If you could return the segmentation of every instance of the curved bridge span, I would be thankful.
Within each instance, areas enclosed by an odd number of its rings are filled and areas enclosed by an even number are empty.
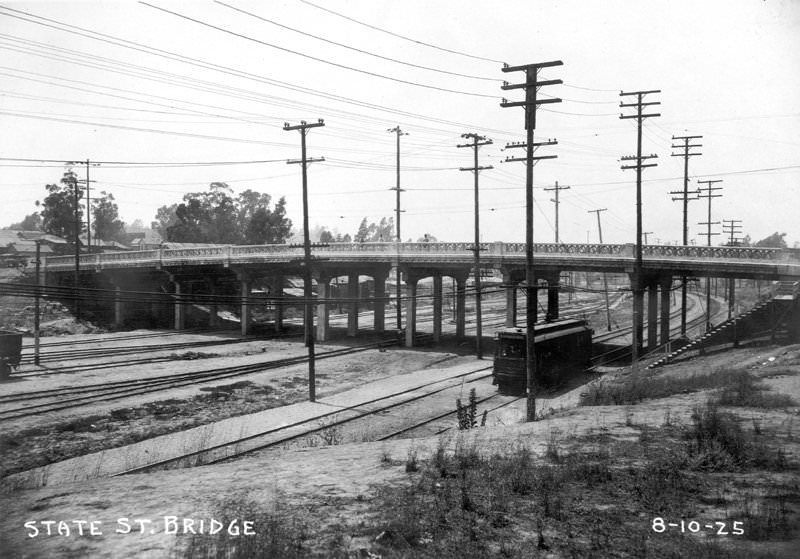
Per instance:
[[[73,291],[80,304],[110,315],[112,320],[120,325],[145,315],[161,325],[170,324],[179,329],[185,327],[187,314],[199,305],[207,309],[209,326],[216,326],[218,305],[238,307],[242,333],[249,334],[252,309],[266,305],[274,317],[274,329],[281,332],[284,307],[298,303],[286,289],[286,278],[304,276],[303,248],[295,245],[258,245],[236,246],[210,245],[81,255],[77,266],[73,256],[47,257],[43,267],[49,285],[84,288]],[[348,312],[348,336],[358,335],[358,307],[372,306],[375,332],[384,332],[386,310],[397,309],[397,328],[405,329],[407,346],[415,343],[417,299],[428,298],[433,302],[433,340],[440,340],[442,329],[443,277],[451,277],[457,338],[465,336],[467,283],[474,266],[474,243],[333,243],[314,247],[311,265],[316,291],[314,303],[317,312],[316,337],[325,341],[329,334],[329,307],[346,305]],[[645,245],[643,249],[642,276],[634,278],[634,244],[538,244],[534,246],[534,267],[538,287],[547,292],[546,320],[558,319],[561,272],[574,272],[627,274],[636,304],[647,306],[647,346],[653,347],[660,343],[669,341],[670,302],[676,279],[684,284],[687,277],[730,278],[796,282],[800,277],[800,249]],[[525,244],[496,242],[480,244],[481,268],[503,276],[501,287],[505,292],[506,327],[517,325],[517,288],[525,277]],[[401,282],[386,290],[392,268],[402,273]],[[347,276],[348,280],[342,293],[337,279],[335,290],[331,280]],[[432,278],[432,287],[417,288],[422,278]]]
[[[642,250],[644,271],[667,271],[695,276],[703,276],[772,279],[800,278],[800,250],[767,248],[645,245]],[[173,248],[81,255],[80,268],[98,270],[128,268],[156,268],[219,265],[224,267],[272,264],[277,265],[296,264],[303,255],[302,247],[290,245],[250,245],[228,246],[219,245],[195,248]],[[428,266],[461,267],[473,265],[474,243],[332,243],[314,250],[315,267],[323,268],[327,265],[367,264],[409,267]],[[533,246],[536,267],[581,271],[633,272],[634,244],[554,244],[538,243]],[[480,244],[482,264],[488,267],[525,266],[525,243],[496,243]],[[75,266],[75,258],[71,256],[45,258],[45,271],[71,271]]]

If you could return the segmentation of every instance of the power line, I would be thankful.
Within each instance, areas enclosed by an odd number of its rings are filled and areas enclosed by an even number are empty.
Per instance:
[[[442,51],[488,62],[503,63],[502,61],[483,57],[459,51],[446,48],[404,36],[387,30],[355,19],[315,4],[306,0],[299,0],[303,3],[336,16],[380,32],[385,33],[398,38]]]
[[[496,78],[485,77],[466,74],[420,65],[385,56],[318,36],[277,22],[245,10],[225,3],[219,0],[214,2],[228,8],[290,31],[350,50],[363,54],[381,59],[412,67],[436,72],[444,74],[474,79],[497,82],[502,81]]]
[[[322,63],[363,74],[413,86],[445,92],[487,98],[496,98],[496,96],[473,92],[445,88],[402,79],[350,66],[307,54],[271,43],[194,18],[162,7],[156,6],[140,0],[140,4],[172,15],[216,30],[243,39]]]

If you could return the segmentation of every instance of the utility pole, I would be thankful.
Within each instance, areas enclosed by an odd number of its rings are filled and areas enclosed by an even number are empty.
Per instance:
[[[36,285],[36,292],[34,312],[34,364],[38,366],[40,363],[40,308],[41,286],[41,239],[35,239],[36,253],[35,267]]]
[[[396,266],[396,295],[397,313],[396,318],[398,331],[402,330],[402,316],[401,297],[402,293],[401,282],[401,274],[399,264],[399,256],[400,244],[402,241],[401,234],[400,219],[401,209],[400,194],[403,190],[400,185],[400,137],[404,135],[408,135],[408,133],[404,133],[399,125],[386,131],[396,133],[396,186],[390,190],[396,190],[396,238],[398,254],[398,258]]]
[[[742,225],[741,227],[742,220],[727,220],[723,219],[722,222],[723,233],[729,236],[728,246],[738,246],[742,239],[737,236],[741,231]]]
[[[653,234],[653,232],[643,232],[642,234],[644,238],[644,245],[648,245],[648,235]]]
[[[611,326],[610,309],[608,287],[607,280],[607,276],[605,272],[603,272],[603,280],[605,301],[607,320],[607,330],[611,332]],[[607,208],[601,208],[603,209],[588,210],[588,213],[596,213],[598,229],[599,241],[602,246],[603,243],[602,228],[601,226],[600,213],[607,210]]]
[[[689,176],[688,175],[688,163],[690,157],[702,155],[701,153],[692,153],[690,149],[702,147],[702,144],[696,143],[691,143],[692,140],[702,139],[702,136],[672,136],[673,141],[678,140],[683,140],[683,145],[672,145],[672,149],[682,149],[684,153],[671,153],[672,157],[684,157],[684,185],[682,191],[671,191],[670,194],[680,196],[671,198],[674,201],[682,201],[683,205],[683,246],[688,245],[688,201],[697,200],[696,193],[690,193],[688,189]],[[686,338],[687,302],[687,276],[681,276],[681,337]]]
[[[717,235],[720,233],[711,233],[711,226],[720,223],[711,221],[711,204],[713,198],[723,196],[720,194],[713,194],[714,191],[721,190],[723,187],[712,187],[711,185],[723,181],[720,179],[716,180],[698,181],[698,183],[707,185],[706,188],[698,188],[698,198],[708,198],[708,214],[707,222],[702,222],[698,225],[707,225],[707,232],[703,234],[707,237],[707,246],[711,246],[711,239],[713,235]],[[706,332],[710,331],[711,327],[710,318],[711,294],[710,289],[710,278],[706,278]]]
[[[741,232],[741,224],[742,220],[723,220],[723,233],[729,235],[729,239],[728,246],[738,246],[741,239],[735,236]],[[728,318],[730,319],[733,313],[735,296],[735,278],[729,278],[728,293]]]
[[[559,191],[562,190],[570,189],[570,186],[559,186],[558,181],[555,181],[555,186],[551,188],[544,188],[545,191],[555,191],[555,198],[550,200],[555,203],[555,242],[556,244],[560,243],[559,228]]]
[[[75,314],[76,321],[80,321],[81,316],[79,284],[80,274],[80,239],[79,237],[81,229],[80,208],[80,200],[79,187],[77,177],[72,175],[74,195],[74,231],[75,254],[74,277]]]
[[[624,161],[631,160],[636,162],[632,165],[623,165],[621,169],[636,169],[636,232],[634,278],[632,282],[633,298],[632,362],[632,369],[637,371],[643,333],[643,305],[642,250],[642,207],[641,185],[643,168],[656,166],[656,163],[642,163],[646,160],[657,158],[655,154],[642,156],[642,131],[644,119],[661,116],[660,113],[643,113],[646,106],[660,105],[660,102],[645,102],[644,97],[649,94],[660,93],[660,90],[646,90],[648,91],[620,92],[620,97],[635,96],[637,100],[633,103],[620,103],[620,108],[631,107],[636,107],[636,115],[626,115],[620,114],[620,119],[637,119],[637,152],[635,156],[625,156],[620,159]]]
[[[288,164],[301,164],[302,174],[303,227],[304,241],[304,256],[303,260],[304,272],[304,297],[305,301],[304,310],[305,340],[308,349],[309,369],[309,401],[314,402],[316,398],[315,393],[315,337],[313,319],[311,260],[311,247],[309,230],[307,180],[307,165],[313,162],[324,161],[324,158],[308,158],[306,151],[306,137],[308,129],[324,126],[324,121],[320,119],[315,123],[309,123],[303,121],[298,125],[292,125],[285,123],[283,129],[287,131],[298,130],[301,136],[301,159],[287,161]]]
[[[526,421],[536,420],[535,394],[536,386],[535,327],[538,299],[533,257],[533,170],[536,160],[551,159],[558,156],[534,156],[535,149],[541,145],[555,145],[556,141],[550,140],[537,145],[534,141],[534,132],[536,125],[536,110],[540,104],[559,103],[561,99],[552,97],[544,99],[537,99],[538,89],[543,86],[561,84],[563,80],[538,80],[538,73],[543,68],[559,66],[564,64],[561,60],[511,67],[504,65],[502,72],[525,72],[525,82],[517,84],[503,83],[502,90],[525,89],[525,102],[509,102],[504,98],[501,103],[501,107],[525,107],[526,144],[515,144],[507,147],[526,147],[526,158],[507,158],[506,161],[525,161],[526,165],[526,312],[526,376],[527,392]]]
[[[462,134],[462,138],[472,140],[472,143],[458,144],[458,148],[473,147],[474,162],[473,167],[461,167],[459,171],[470,171],[474,173],[474,232],[475,238],[473,250],[474,254],[474,266],[476,309],[476,355],[478,359],[482,359],[482,316],[481,293],[480,254],[479,203],[479,174],[481,170],[493,169],[493,166],[478,166],[478,151],[480,146],[493,144],[492,140],[474,133]]]

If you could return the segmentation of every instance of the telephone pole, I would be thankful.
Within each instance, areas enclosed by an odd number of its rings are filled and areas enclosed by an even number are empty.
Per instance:
[[[648,245],[648,235],[653,234],[653,232],[643,232],[642,234],[644,238],[644,245]]]
[[[315,337],[313,319],[311,259],[311,247],[309,230],[308,215],[307,168],[310,163],[324,161],[324,158],[308,158],[306,151],[306,136],[309,129],[324,126],[324,121],[320,119],[315,123],[309,123],[303,121],[298,125],[292,125],[285,123],[283,129],[287,131],[298,130],[301,136],[301,159],[287,161],[288,164],[301,164],[302,174],[303,229],[304,239],[304,256],[303,260],[304,272],[304,319],[306,344],[308,349],[309,369],[309,401],[314,402],[316,398],[315,393]]]
[[[559,186],[558,181],[555,181],[555,186],[551,188],[544,188],[545,191],[555,191],[555,198],[550,200],[555,203],[555,242],[556,244],[560,243],[559,228],[559,191],[563,190],[570,189],[570,186]]]
[[[688,190],[688,163],[690,157],[702,155],[701,153],[692,153],[690,149],[702,147],[702,144],[696,143],[691,143],[692,140],[702,139],[702,136],[672,136],[673,141],[678,140],[683,140],[683,145],[672,145],[672,149],[682,149],[684,153],[671,153],[672,157],[684,157],[684,182],[683,191],[671,191],[670,195],[679,195],[679,197],[672,197],[673,201],[682,201],[683,205],[683,246],[688,245],[688,201],[697,200],[696,193],[690,193]],[[681,337],[686,338],[687,288],[687,276],[681,276]]]
[[[720,179],[716,180],[698,181],[701,184],[706,184],[706,188],[698,188],[698,198],[708,198],[708,214],[707,222],[700,222],[699,225],[707,225],[707,232],[701,234],[707,236],[707,246],[711,246],[711,239],[713,235],[717,235],[720,233],[711,233],[711,226],[719,224],[719,222],[711,222],[711,204],[713,198],[723,196],[720,194],[713,194],[713,191],[722,190],[722,187],[712,187],[711,185],[723,181]],[[711,329],[710,316],[711,294],[710,289],[710,277],[706,277],[706,329],[707,333]]]
[[[741,227],[742,220],[727,220],[723,219],[722,222],[723,234],[729,235],[729,239],[728,246],[739,246],[741,239],[738,235],[741,231],[742,225]]]
[[[649,94],[660,93],[660,90],[646,90],[648,91],[620,92],[620,97],[635,96],[637,101],[633,103],[620,103],[620,108],[636,107],[636,115],[626,115],[620,114],[620,119],[637,119],[637,152],[635,156],[625,156],[620,159],[626,161],[632,160],[636,162],[631,165],[622,165],[622,170],[631,169],[636,169],[636,233],[634,275],[632,283],[633,299],[632,361],[633,371],[638,368],[637,363],[640,355],[643,332],[643,309],[642,246],[642,200],[641,191],[642,169],[648,167],[655,167],[656,163],[644,163],[645,160],[657,158],[655,154],[642,156],[642,131],[644,119],[661,116],[660,113],[643,113],[646,106],[660,105],[660,102],[645,102],[644,97]]]
[[[506,147],[526,147],[526,158],[507,158],[506,161],[525,161],[526,165],[526,302],[527,309],[526,322],[526,376],[527,392],[526,421],[536,420],[535,396],[536,374],[535,345],[535,327],[538,299],[538,295],[534,271],[533,250],[533,170],[536,160],[551,159],[558,156],[533,156],[538,145],[552,145],[558,142],[551,140],[537,145],[534,141],[534,132],[536,125],[536,111],[539,105],[562,102],[560,98],[537,99],[538,89],[543,86],[561,84],[563,80],[539,80],[539,71],[543,68],[560,66],[564,63],[560,60],[512,67],[504,65],[502,72],[516,72],[521,71],[525,73],[525,82],[517,84],[503,83],[502,90],[525,89],[525,100],[520,102],[509,102],[504,98],[501,103],[501,107],[525,107],[526,144],[514,144]]]
[[[607,330],[611,332],[610,306],[609,303],[609,297],[607,280],[607,276],[605,272],[603,272],[603,280],[605,301],[607,320]],[[603,209],[588,210],[588,213],[596,213],[598,229],[599,241],[602,246],[603,243],[602,230],[600,217],[600,213],[607,210],[607,208],[601,208]]]
[[[474,232],[475,238],[473,250],[474,254],[474,266],[476,309],[476,355],[478,359],[482,359],[482,321],[480,255],[479,210],[479,174],[481,170],[493,169],[493,166],[478,166],[478,151],[480,146],[493,144],[492,140],[474,133],[462,134],[462,138],[472,140],[471,143],[457,144],[458,148],[473,147],[474,162],[473,167],[461,167],[459,171],[470,171],[474,173]]]
[[[729,239],[728,246],[738,246],[741,239],[736,236],[741,232],[741,224],[742,220],[723,220],[723,233],[729,235]],[[735,278],[728,278],[728,300],[729,304],[728,311],[728,318],[731,318],[734,309],[735,289]]]
[[[401,274],[399,264],[399,256],[400,244],[402,241],[400,223],[401,225],[400,215],[402,212],[401,208],[400,193],[404,191],[400,185],[400,137],[404,135],[408,135],[408,133],[404,133],[399,125],[386,131],[396,133],[396,186],[390,190],[396,190],[396,241],[398,244],[398,258],[396,266],[396,295],[397,313],[396,318],[398,331],[402,330],[402,316],[401,297],[402,293],[401,284]]]

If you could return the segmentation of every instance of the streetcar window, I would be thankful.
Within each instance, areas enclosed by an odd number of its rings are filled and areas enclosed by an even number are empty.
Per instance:
[[[501,357],[516,358],[520,358],[524,356],[525,345],[523,340],[503,340],[501,348]]]

